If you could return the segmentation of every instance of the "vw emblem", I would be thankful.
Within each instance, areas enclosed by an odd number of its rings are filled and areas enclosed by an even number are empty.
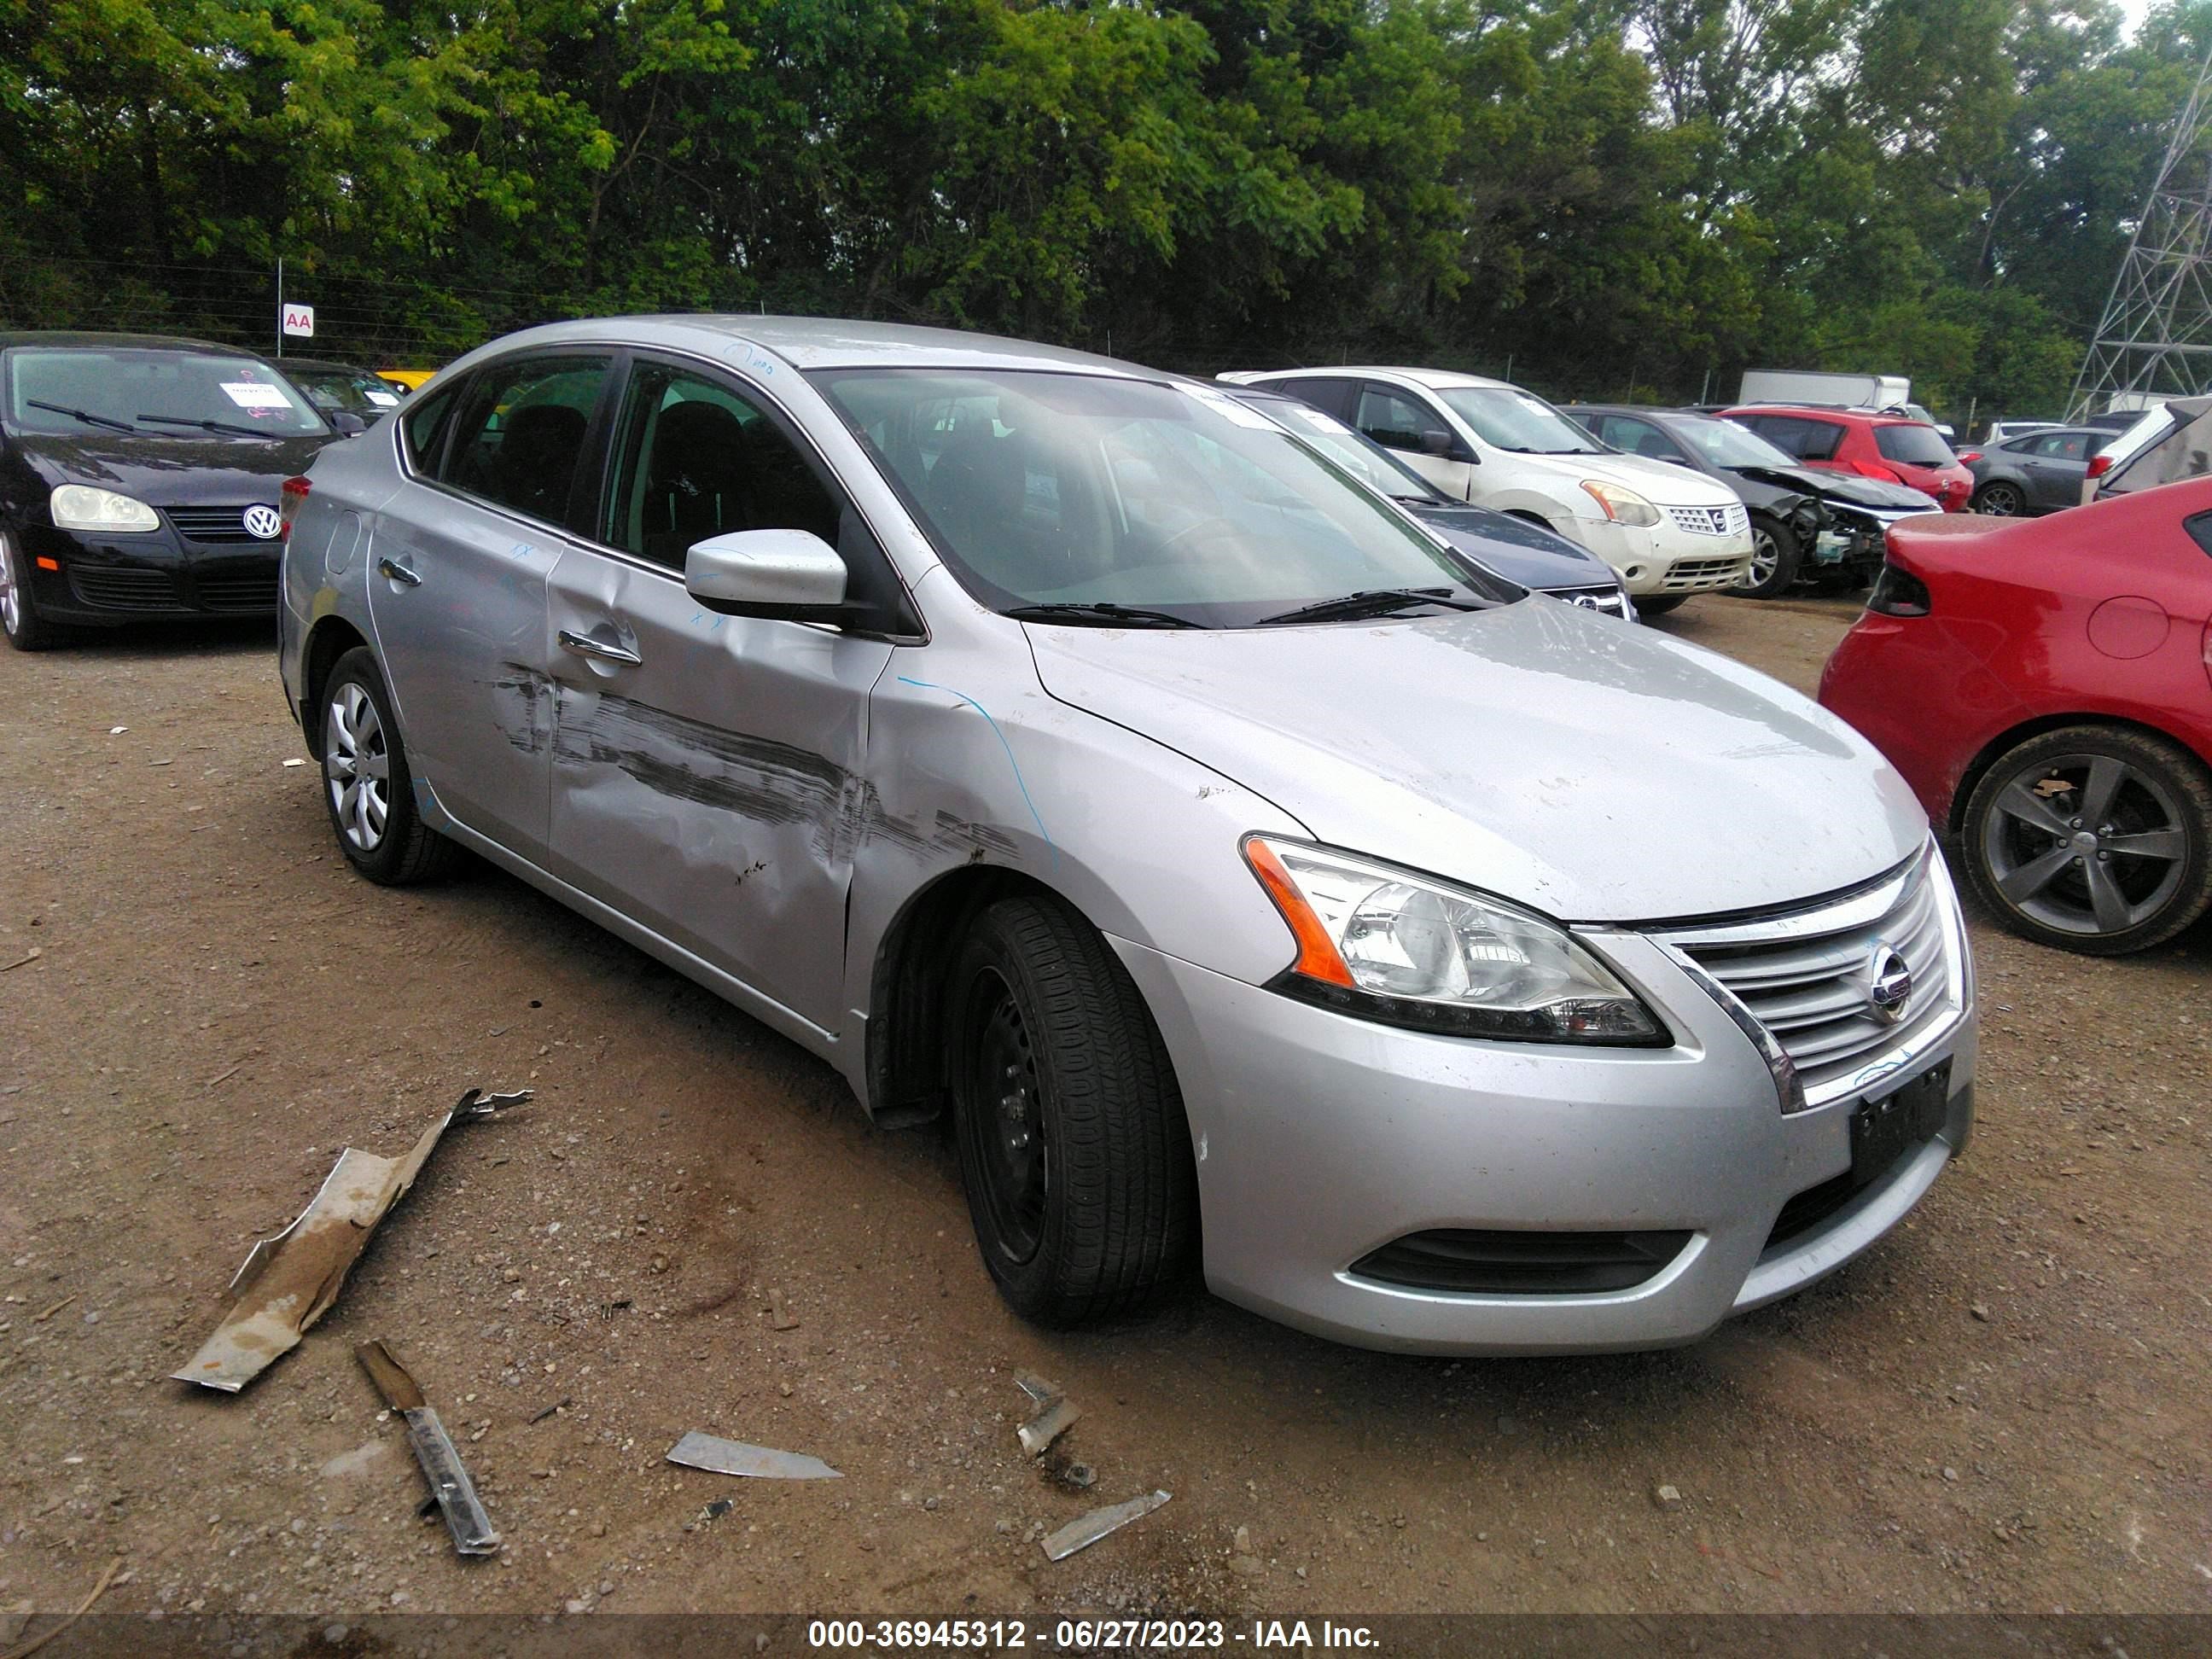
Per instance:
[[[243,514],[243,526],[247,534],[259,540],[276,539],[283,528],[281,516],[274,508],[264,504],[256,504],[247,507]]]
[[[1866,968],[1868,1003],[1875,1018],[1889,1024],[1897,1024],[1905,1018],[1913,991],[1911,969],[1898,951],[1885,942],[1877,942],[1870,953]]]

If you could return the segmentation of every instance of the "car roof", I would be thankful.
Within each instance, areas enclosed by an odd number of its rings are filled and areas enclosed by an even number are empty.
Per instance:
[[[148,349],[258,358],[263,355],[245,347],[227,346],[188,337],[78,331],[13,331],[0,333],[0,350],[27,347],[46,349]]]
[[[1869,425],[1915,426],[1934,430],[1933,423],[1911,416],[1865,410],[1851,410],[1829,405],[1775,404],[1734,404],[1722,413],[1726,416],[1747,413],[1812,417],[1842,422],[1863,422]]]
[[[567,343],[609,343],[726,352],[733,345],[748,345],[770,352],[802,372],[832,368],[948,368],[1072,370],[1150,379],[1164,378],[1160,372],[1104,356],[1001,337],[918,325],[840,319],[704,313],[613,316],[540,325],[502,337],[469,354],[465,362],[477,361],[483,353]]]

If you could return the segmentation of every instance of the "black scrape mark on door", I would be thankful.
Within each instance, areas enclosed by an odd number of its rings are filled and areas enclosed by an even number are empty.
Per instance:
[[[513,747],[525,754],[538,754],[544,745],[550,724],[552,683],[548,676],[526,665],[507,662],[500,664],[503,678],[486,683],[497,693],[498,720],[501,734]]]
[[[816,753],[773,741],[731,732],[631,699],[601,693],[586,711],[583,697],[545,684],[561,700],[554,755],[556,763],[610,765],[657,793],[732,812],[763,823],[811,825],[817,850],[833,863],[848,862],[860,842],[887,842],[916,856],[935,852],[969,860],[992,854],[1012,861],[1020,855],[1017,842],[1001,830],[938,810],[929,830],[886,811],[873,785]]]

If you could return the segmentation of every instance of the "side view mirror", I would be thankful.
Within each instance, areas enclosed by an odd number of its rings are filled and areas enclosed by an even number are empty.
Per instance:
[[[349,437],[358,435],[367,429],[366,423],[356,415],[346,410],[330,412],[327,417],[335,429],[343,436]]]
[[[1441,458],[1449,457],[1455,447],[1452,434],[1443,429],[1428,428],[1420,433],[1420,447],[1423,453]]]
[[[693,544],[685,554],[685,590],[705,608],[722,614],[801,621],[833,622],[844,611],[848,568],[836,550],[811,532],[790,528],[727,532]]]

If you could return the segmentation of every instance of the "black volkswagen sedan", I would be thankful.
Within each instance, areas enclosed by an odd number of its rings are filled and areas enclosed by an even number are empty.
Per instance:
[[[340,433],[272,364],[250,353],[190,340],[118,333],[0,333],[0,628],[16,647],[34,650],[55,642],[70,627],[153,619],[275,615],[284,481],[303,473],[315,453]]]
[[[1801,466],[1793,457],[1735,422],[1694,410],[1673,410],[1630,405],[1565,405],[1564,410],[1605,444],[1628,453],[1694,469],[1731,486],[1749,509],[1755,549],[1751,571],[1734,591],[1761,598],[1777,596],[1802,579],[1841,592],[1865,585],[1881,564],[1886,529],[1898,519],[1941,509],[1933,497],[1900,484]]]

